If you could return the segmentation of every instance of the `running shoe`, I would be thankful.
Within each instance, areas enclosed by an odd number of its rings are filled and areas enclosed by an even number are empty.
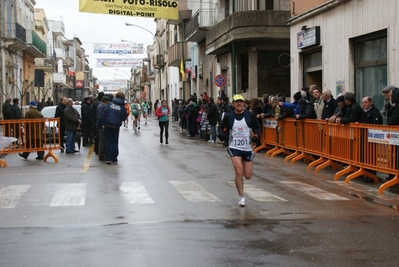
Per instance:
[[[145,122],[145,125],[147,125],[147,122]]]
[[[138,130],[140,130],[140,126],[138,126]]]
[[[105,162],[109,165],[113,162],[110,161]]]
[[[240,198],[240,199],[238,203],[238,206],[241,207],[245,207],[246,206],[245,201],[245,197],[243,196],[241,197]]]
[[[214,141],[212,140],[207,141],[210,143],[214,143]]]

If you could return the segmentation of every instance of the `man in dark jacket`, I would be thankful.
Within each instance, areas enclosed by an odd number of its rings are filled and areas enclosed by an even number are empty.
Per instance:
[[[336,120],[337,124],[346,124],[356,122],[360,122],[360,121],[363,111],[359,104],[357,103],[355,98],[355,94],[351,93],[346,93],[344,97],[345,97],[345,101],[346,109],[344,114],[342,118],[337,118]]]
[[[87,96],[82,103],[81,106],[82,125],[83,145],[84,146],[90,146],[91,143],[90,136],[92,132],[93,124],[93,114],[91,104],[91,99]]]
[[[363,111],[360,122],[370,124],[383,124],[382,117],[380,113],[380,112],[375,106],[372,101],[371,97],[366,96],[362,99],[362,103]]]
[[[19,100],[18,98],[14,98],[13,100],[13,104],[10,111],[11,118],[9,119],[16,120],[20,120],[22,116],[21,110],[19,106]],[[20,125],[19,123],[14,123],[16,124],[12,124],[13,133],[13,137],[17,139],[21,136],[21,139],[22,139]],[[21,140],[21,143],[22,143],[25,141]]]
[[[119,133],[121,125],[125,121],[127,117],[127,113],[125,107],[124,108],[125,97],[124,93],[118,92],[111,102],[107,105],[103,114],[98,114],[97,119],[104,124],[105,149],[106,153],[106,158],[107,164],[117,164],[118,160],[117,158],[119,154],[118,141],[119,143]]]
[[[308,119],[316,119],[316,114],[312,104],[305,99],[306,98],[302,98],[298,100],[299,112],[299,114],[295,115],[295,117],[297,120]]]
[[[61,145],[60,143],[61,149],[61,153],[63,153],[65,149],[64,143],[65,129],[65,120],[64,111],[66,107],[67,102],[67,98],[66,97],[62,97],[60,103],[57,105],[54,118],[55,117],[60,119],[59,132],[58,130],[61,140]]]
[[[97,96],[94,101],[92,108],[93,112],[93,125],[95,126],[94,133],[95,145],[94,150],[95,154],[98,154],[99,140],[99,134],[97,126],[96,128],[97,122],[97,109],[100,104],[101,102],[102,104],[102,99],[104,95],[104,92],[99,92]]]
[[[388,121],[388,125],[399,125],[399,90],[397,89],[392,89],[391,92],[391,103],[396,105],[392,108],[392,113]]]
[[[11,97],[7,97],[6,101],[3,103],[2,108],[3,120],[7,120],[11,119],[11,107],[12,109],[11,101]],[[10,127],[6,124],[5,126],[6,126],[4,130],[5,134],[5,136],[9,136],[11,135],[10,131]]]
[[[211,130],[212,137],[208,142],[212,143],[216,143],[217,133],[216,128],[216,124],[217,126],[219,116],[217,107],[212,97],[210,97],[209,100],[209,109],[207,115],[207,116]]]
[[[338,106],[337,102],[332,95],[331,91],[327,89],[322,92],[322,97],[324,104],[323,108],[322,113],[321,119],[324,120],[333,116],[335,111]]]
[[[73,107],[73,99],[69,98],[67,100],[67,105],[64,111],[65,127],[66,132],[67,136],[66,143],[66,153],[74,153],[79,152],[79,151],[75,149],[75,145],[77,134],[76,132],[81,122],[78,111]]]

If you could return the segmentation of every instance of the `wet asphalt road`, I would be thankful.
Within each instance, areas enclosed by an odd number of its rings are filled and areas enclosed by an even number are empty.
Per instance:
[[[119,164],[115,166],[99,162],[90,148],[84,147],[79,154],[68,155],[55,152],[59,157],[59,163],[36,162],[34,154],[26,162],[15,154],[4,157],[10,167],[0,170],[0,266],[241,266],[398,266],[399,260],[396,249],[399,245],[399,212],[392,208],[398,204],[398,196],[387,192],[382,195],[376,194],[377,186],[355,182],[346,185],[341,181],[333,182],[333,172],[326,170],[318,174],[306,170],[306,164],[299,162],[293,165],[284,162],[283,157],[270,158],[258,153],[254,161],[254,177],[244,186],[247,191],[247,208],[237,208],[238,197],[233,184],[233,171],[225,149],[218,144],[210,144],[190,138],[178,132],[176,124],[170,126],[170,145],[160,145],[157,121],[151,118],[138,134],[134,134],[131,128],[121,128]]]

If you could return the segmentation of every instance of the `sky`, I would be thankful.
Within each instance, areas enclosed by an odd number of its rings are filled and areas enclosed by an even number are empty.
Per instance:
[[[148,32],[137,27],[124,25],[126,22],[141,26],[147,29],[151,32],[155,33],[156,26],[153,18],[139,18],[133,17],[79,12],[79,0],[70,0],[66,1],[54,0],[35,0],[36,3],[35,8],[40,8],[44,9],[46,16],[48,20],[63,20],[65,27],[65,38],[70,39],[75,37],[79,38],[85,51],[90,63],[90,67],[93,68],[94,76],[98,79],[127,79],[130,68],[118,68],[118,71],[111,67],[96,67],[96,58],[105,58],[106,56],[98,54],[93,54],[93,43],[121,43],[121,39],[128,40],[137,43],[143,43],[145,48],[153,43],[153,36]],[[147,56],[143,54],[141,55],[131,55],[135,58],[143,58]],[[107,56],[108,58],[124,57],[116,55],[117,56]]]

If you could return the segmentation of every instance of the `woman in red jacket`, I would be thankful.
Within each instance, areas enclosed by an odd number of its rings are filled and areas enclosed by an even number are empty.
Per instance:
[[[162,145],[163,141],[163,134],[165,130],[165,144],[168,144],[168,135],[169,137],[168,131],[169,121],[170,109],[167,105],[166,101],[164,100],[161,101],[161,106],[156,109],[155,115],[158,117],[160,130],[160,142]]]

